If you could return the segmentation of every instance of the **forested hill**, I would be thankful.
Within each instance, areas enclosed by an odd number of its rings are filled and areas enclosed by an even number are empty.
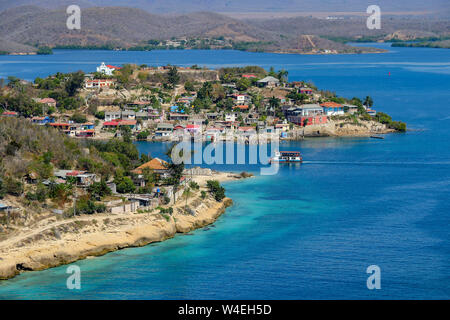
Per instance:
[[[349,53],[374,52],[369,48],[355,48],[345,44],[345,42],[359,39],[382,40],[393,38],[396,34],[406,35],[406,41],[416,38],[449,36],[450,32],[450,20],[392,19],[384,20],[382,30],[369,30],[366,26],[365,17],[342,19],[321,19],[309,17],[303,17],[268,19],[236,19],[226,15],[210,12],[194,12],[182,14],[153,14],[139,8],[113,7],[89,7],[82,10],[81,30],[69,30],[66,25],[68,16],[64,7],[57,9],[47,9],[37,6],[20,6],[0,11],[0,52],[20,52],[27,53],[43,46],[100,47],[125,49],[136,48],[144,48],[154,40],[164,40],[179,39],[203,41],[199,44],[191,45],[188,49],[228,48],[251,51],[302,53]],[[213,47],[202,42],[221,38],[223,43]]]

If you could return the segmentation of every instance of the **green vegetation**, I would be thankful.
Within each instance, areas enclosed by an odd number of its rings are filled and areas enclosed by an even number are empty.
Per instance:
[[[340,43],[346,43],[350,42],[361,43],[367,43],[376,42],[381,39],[383,39],[386,35],[365,36],[359,37],[350,37],[336,36],[332,36],[322,35],[323,38]]]
[[[43,47],[39,47],[36,53],[39,55],[49,55],[53,54],[53,50],[49,47],[45,46]]]
[[[139,140],[143,140],[143,141],[147,140],[147,139],[150,134],[150,132],[146,130],[139,132],[136,137],[138,141]]]
[[[392,47],[414,47],[431,48],[435,48],[450,49],[450,40],[443,40],[441,41],[432,41],[418,42],[406,43],[402,42],[394,43],[393,42]]]
[[[168,74],[168,81],[169,83],[172,87],[173,88],[179,83],[180,79],[180,77],[177,70],[176,66],[170,66],[170,68]]]
[[[56,183],[53,177],[53,172],[58,169],[72,169],[85,170],[98,175],[103,179],[99,182],[95,182],[88,187],[87,191],[91,200],[95,201],[111,194],[110,190],[105,181],[113,176],[117,187],[117,191],[121,193],[133,192],[135,187],[129,171],[149,160],[145,154],[140,157],[135,145],[127,141],[116,139],[108,141],[80,141],[71,139],[55,129],[34,125],[28,121],[16,118],[0,117],[0,124],[0,155],[0,195],[8,194],[19,197],[25,193],[26,200],[43,202],[48,198],[52,199],[59,205],[67,203],[72,196],[74,180],[69,179],[64,183]],[[36,186],[28,186],[26,190],[23,181],[32,173],[36,182]],[[81,202],[79,206],[86,206],[79,211],[92,212],[92,202]],[[148,179],[150,183],[156,180],[152,177]],[[46,180],[51,182],[46,185],[41,183]]]
[[[398,121],[393,121],[391,117],[388,115],[382,112],[378,112],[375,118],[378,122],[385,124],[390,128],[394,129],[397,131],[401,132],[405,132],[407,128],[406,123]]]
[[[219,181],[215,180],[208,180],[207,183],[207,187],[210,193],[212,194],[216,201],[220,202],[221,201],[225,198],[225,188],[220,185]]]
[[[67,211],[67,215],[71,216],[75,215],[84,214],[90,214],[101,213],[106,212],[106,207],[104,204],[96,202],[88,195],[78,198],[77,200],[75,208],[71,208]]]
[[[197,182],[193,181],[192,180],[189,184],[189,187],[194,190],[199,190],[200,187]]]
[[[80,113],[76,113],[71,116],[70,120],[75,122],[76,123],[86,123],[87,121],[87,120],[86,116]]]

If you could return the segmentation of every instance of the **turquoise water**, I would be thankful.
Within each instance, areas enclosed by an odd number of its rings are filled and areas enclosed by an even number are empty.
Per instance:
[[[195,63],[208,66],[257,64],[266,67],[287,68],[291,80],[312,80],[318,87],[331,90],[348,97],[370,95],[374,98],[376,109],[387,112],[399,120],[406,121],[413,130],[405,134],[390,134],[383,140],[360,138],[324,138],[282,143],[280,150],[301,150],[306,161],[302,166],[282,166],[276,176],[261,176],[243,181],[226,183],[227,193],[236,203],[212,227],[141,248],[126,249],[97,258],[76,262],[82,271],[82,288],[79,292],[66,289],[66,266],[38,272],[25,273],[11,280],[0,282],[0,298],[41,299],[248,299],[339,299],[450,299],[450,246],[449,242],[450,206],[448,199],[450,192],[450,54],[448,50],[413,48],[393,48],[388,54],[313,56],[284,55],[222,51],[100,52],[58,51],[56,55],[47,57],[0,57],[0,75],[11,74],[31,78],[53,72],[62,67],[67,71],[81,69],[89,71],[101,61],[116,64],[127,62],[190,65]],[[366,267],[374,264],[381,268],[381,290],[368,290],[366,286]],[[161,156],[167,147],[161,144],[139,143],[139,150]],[[259,172],[257,166],[231,166],[215,165],[216,169]]]

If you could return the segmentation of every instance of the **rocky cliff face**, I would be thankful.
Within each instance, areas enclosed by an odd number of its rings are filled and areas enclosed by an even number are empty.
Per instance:
[[[303,132],[299,135],[303,135],[308,136],[368,136],[375,134],[381,134],[393,132],[396,130],[389,129],[386,125],[373,121],[366,121],[360,120],[356,123],[351,121],[345,120],[329,120],[328,123],[319,125],[310,125],[303,129],[299,129]]]
[[[0,279],[8,279],[24,271],[32,271],[45,269],[71,263],[88,257],[101,255],[124,248],[144,246],[150,243],[162,241],[174,237],[176,233],[186,233],[213,223],[218,217],[224,213],[226,208],[232,205],[231,199],[225,198],[221,203],[209,198],[205,200],[198,201],[198,207],[191,204],[199,199],[189,202],[192,209],[189,213],[181,209],[181,203],[175,210],[173,215],[165,217],[157,212],[122,215],[106,215],[84,216],[73,219],[54,222],[38,230],[34,230],[0,242]]]

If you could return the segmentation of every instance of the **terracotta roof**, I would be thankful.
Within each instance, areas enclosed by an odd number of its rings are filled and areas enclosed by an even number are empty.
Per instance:
[[[74,170],[76,171],[69,172],[65,175],[67,176],[77,176],[83,172],[78,171]]]
[[[322,103],[321,106],[324,107],[336,107],[334,108],[338,107],[342,108],[343,106],[340,104],[333,102],[324,102],[326,103]]]
[[[140,166],[131,172],[141,174],[143,170],[147,168],[151,170],[167,170],[168,163],[167,162],[163,160],[158,158],[155,158],[150,161]]]
[[[46,103],[57,103],[55,102],[57,101],[52,98],[45,98],[43,99],[42,99],[38,102],[43,103],[45,104]]]
[[[239,127],[238,130],[241,131],[251,131],[255,130],[255,128],[250,126],[246,126],[248,127]]]
[[[123,120],[119,122],[119,125],[136,125],[137,121],[135,120]]]
[[[103,126],[118,126],[119,124],[119,122],[117,121],[111,121],[107,122],[105,122],[104,121]]]
[[[86,82],[89,83],[102,83],[113,82],[116,80],[108,79],[95,79],[91,80],[87,80]]]
[[[241,109],[247,109],[250,107],[247,105],[239,105],[234,107],[236,110],[236,108]]]

